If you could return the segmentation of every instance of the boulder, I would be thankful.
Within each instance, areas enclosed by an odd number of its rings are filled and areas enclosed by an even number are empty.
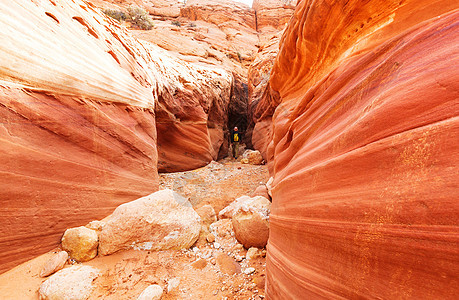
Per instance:
[[[62,269],[65,264],[67,261],[69,256],[67,252],[65,251],[60,251],[58,252],[53,254],[49,260],[45,263],[40,272],[39,276],[42,277],[46,277]]]
[[[255,165],[259,165],[263,164],[263,158],[259,150],[246,150],[243,154],[243,159],[247,159],[248,163],[248,164]]]
[[[219,212],[219,218],[222,219],[227,218],[231,218],[236,211],[243,207],[247,210],[247,209],[251,208],[255,209],[259,211],[263,211],[265,215],[269,215],[270,203],[267,198],[260,196],[251,197],[247,196],[241,196],[234,201],[229,205]]]
[[[42,283],[38,291],[40,300],[83,300],[88,299],[94,287],[92,284],[93,280],[99,276],[99,270],[89,266],[79,265],[75,265],[61,270],[49,277],[46,281]]]
[[[137,299],[138,300],[160,300],[163,294],[163,289],[160,285],[156,284],[148,286],[142,293],[141,293]]]
[[[83,226],[79,226],[81,227],[67,229],[64,234],[61,241],[63,250],[67,251],[71,257],[77,261],[82,262],[87,261],[92,259],[97,256],[98,242],[98,236],[96,231]]]
[[[177,193],[169,189],[165,189],[128,203],[119,206],[110,216],[106,218],[106,223],[99,235],[99,253],[103,255],[107,255],[122,249],[135,248],[149,250],[159,250],[188,248],[193,245],[199,236],[201,225],[201,220],[199,216],[192,207],[189,201]]]
[[[255,247],[262,248],[266,246],[269,236],[269,224],[267,216],[253,210],[247,210],[241,209],[233,215],[232,222],[236,239],[246,248]]]

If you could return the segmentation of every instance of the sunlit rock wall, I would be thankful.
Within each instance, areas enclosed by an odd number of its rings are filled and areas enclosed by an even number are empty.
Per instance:
[[[286,29],[265,95],[266,113],[276,107],[272,120],[272,139],[265,135],[270,166],[274,179],[267,261],[267,299],[454,299],[457,295],[459,264],[459,204],[458,200],[459,130],[458,114],[459,68],[459,14],[457,1],[438,0],[374,1],[303,1],[298,4],[294,17]]]

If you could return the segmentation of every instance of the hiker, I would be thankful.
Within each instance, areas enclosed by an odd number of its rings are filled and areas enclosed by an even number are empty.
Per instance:
[[[239,147],[240,135],[240,134],[237,127],[234,127],[234,128],[231,134],[232,150],[232,155],[236,160],[238,156]]]

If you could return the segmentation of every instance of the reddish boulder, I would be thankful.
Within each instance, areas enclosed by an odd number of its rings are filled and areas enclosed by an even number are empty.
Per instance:
[[[245,211],[241,210],[234,214],[232,218],[232,222],[235,235],[236,239],[247,249],[251,247],[256,247],[261,248],[265,247],[268,241],[269,235],[269,224],[267,218],[261,214],[253,211]]]
[[[274,172],[273,197],[267,260],[267,297],[271,299],[298,298],[367,298],[454,299],[457,295],[459,205],[457,201],[458,164],[457,145],[459,126],[457,106],[459,74],[457,55],[459,39],[459,16],[457,1],[442,0],[372,1],[337,1],[332,5],[325,1],[301,1],[284,34],[280,51],[271,74],[269,96],[280,103],[273,114],[272,138],[268,138],[268,155]]]

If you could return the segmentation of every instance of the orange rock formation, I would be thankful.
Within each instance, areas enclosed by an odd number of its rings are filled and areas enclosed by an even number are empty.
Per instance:
[[[266,140],[267,154],[274,177],[267,262],[267,294],[269,299],[314,298],[454,299],[457,295],[457,275],[459,270],[458,205],[458,89],[459,75],[457,46],[459,42],[459,14],[457,1],[442,0],[370,1],[353,0],[329,3],[325,1],[301,1],[282,38],[281,45],[261,107],[256,108],[264,113],[263,123],[272,114],[272,126],[261,125],[261,130],[272,127],[272,135],[261,134]]]
[[[45,1],[39,3],[14,0],[0,6],[0,17],[2,24],[1,39],[6,42],[0,45],[0,153],[0,272],[45,251],[58,244],[60,238],[66,228],[83,225],[89,221],[106,216],[119,204],[144,196],[158,189],[157,126],[159,131],[160,157],[159,166],[163,166],[163,157],[172,156],[171,162],[191,167],[204,164],[216,157],[223,139],[222,129],[231,92],[232,74],[221,69],[197,66],[182,61],[156,46],[132,38],[129,33],[115,22],[100,13],[96,7],[79,0]],[[175,147],[181,147],[182,160],[174,158]],[[172,142],[167,141],[168,134]]]

